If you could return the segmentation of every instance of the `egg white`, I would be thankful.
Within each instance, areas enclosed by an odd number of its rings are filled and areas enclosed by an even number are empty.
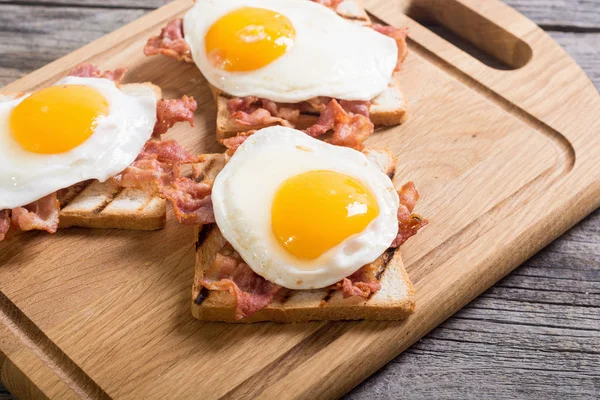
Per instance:
[[[379,257],[391,244],[398,232],[397,212],[399,205],[399,198],[391,180],[382,172],[370,163],[362,153],[348,148],[334,146],[312,138],[297,130],[281,127],[270,127],[257,132],[245,141],[216,178],[212,193],[212,199],[217,224],[223,235],[254,271],[268,280],[290,289],[311,289],[322,288],[336,283]],[[280,245],[272,232],[271,213],[273,199],[278,188],[286,180],[297,175],[313,170],[327,170],[342,173],[356,178],[369,188],[376,198],[380,209],[379,215],[361,232],[350,237],[315,260],[300,260],[289,253]],[[307,203],[306,207],[318,207]]]
[[[98,119],[97,126],[89,139],[77,147],[67,152],[49,155],[32,153],[22,148],[13,138],[10,132],[9,120],[11,112],[27,95],[14,99],[0,99],[0,167],[0,209],[10,209],[26,205],[58,190],[89,179],[105,181],[121,172],[134,161],[146,142],[150,139],[156,120],[156,104],[158,99],[152,89],[140,87],[140,92],[135,96],[126,94],[117,88],[114,82],[105,79],[93,78],[68,77],[56,83],[56,85],[84,85],[98,90],[109,102],[109,115]]]
[[[197,0],[194,7],[184,17],[184,36],[191,49],[192,57],[203,74],[211,84],[226,93],[239,97],[256,96],[279,102],[297,103],[319,96],[348,100],[370,101],[387,88],[397,63],[398,48],[394,40],[367,27],[357,25],[342,18],[333,11],[319,4],[305,0]],[[293,47],[279,59],[260,69],[248,72],[229,72],[213,67],[208,60],[205,49],[205,36],[212,25],[221,17],[234,10],[247,6],[269,9],[279,13],[290,19],[296,29],[296,38]]]

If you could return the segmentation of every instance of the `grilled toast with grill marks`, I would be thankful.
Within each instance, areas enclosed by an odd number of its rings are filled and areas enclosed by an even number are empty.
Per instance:
[[[415,295],[413,287],[403,266],[400,250],[391,248],[372,263],[377,271],[376,275],[383,288],[367,299],[358,297],[344,298],[341,291],[328,288],[317,290],[294,290],[282,289],[270,304],[250,317],[238,320],[235,314],[235,299],[228,291],[209,291],[198,283],[203,279],[206,270],[210,267],[217,253],[227,242],[215,224],[197,227],[195,279],[192,291],[192,313],[195,318],[206,321],[216,321],[242,323],[248,323],[264,321],[287,322],[299,322],[315,320],[398,320],[406,318],[415,310]],[[388,150],[381,148],[371,148],[363,151],[370,161],[393,179],[395,173],[396,156]],[[213,179],[225,163],[221,162],[207,165],[204,174],[209,179]]]

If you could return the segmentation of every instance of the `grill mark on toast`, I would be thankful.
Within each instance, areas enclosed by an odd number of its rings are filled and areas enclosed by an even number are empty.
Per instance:
[[[287,289],[283,294],[280,301],[280,304],[284,304],[291,298],[292,298],[294,292],[295,291]]]
[[[210,169],[214,163],[215,159],[211,159],[207,161],[203,167],[201,174],[197,177],[196,176],[196,181],[197,183],[201,183],[205,179],[208,174],[207,175],[207,171],[210,171]]]
[[[204,287],[203,286],[198,295],[194,300],[194,304],[198,305],[198,306],[202,304],[208,297],[210,295],[210,291],[206,288]]]
[[[96,215],[100,214],[103,211],[123,192],[124,188],[120,187],[119,188],[119,189],[100,205],[93,210],[92,213]]]
[[[384,254],[383,252],[382,259],[382,263],[378,270],[376,274],[376,278],[379,282],[384,273],[387,269],[388,266],[391,261],[396,250],[395,248],[388,248]]]
[[[323,299],[321,300],[320,305],[322,307],[326,305],[333,295],[337,290],[335,289],[329,289],[327,293]]]
[[[198,233],[195,247],[197,252],[205,241],[209,235],[213,228],[214,224],[210,224],[208,225],[203,225],[201,229],[200,229]]]
[[[375,275],[377,281],[380,282],[382,277],[387,269],[393,257],[396,250],[395,248],[388,248],[382,255],[382,261]],[[368,300],[369,300],[378,292],[373,292],[375,293],[370,293]]]
[[[75,201],[84,190],[92,184],[93,180],[86,180],[88,181],[81,182],[72,186],[64,190],[71,191],[72,189],[72,193],[66,193],[69,194],[60,200],[60,208],[62,209],[66,207]]]

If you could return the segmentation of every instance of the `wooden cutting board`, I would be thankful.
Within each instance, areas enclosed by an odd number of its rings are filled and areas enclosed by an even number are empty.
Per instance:
[[[592,84],[567,54],[533,23],[497,0],[396,1],[368,0],[367,9],[389,24],[410,27],[410,55],[401,73],[411,115],[407,124],[375,134],[368,144],[390,146],[399,156],[400,183],[413,179],[424,197],[417,211],[430,218],[431,224],[403,246],[403,258],[417,291],[417,312],[406,321],[333,323],[233,325],[197,322],[189,314],[194,257],[194,230],[170,221],[164,230],[152,233],[71,229],[53,235],[30,233],[0,244],[0,377],[7,388],[21,398],[248,398],[330,398],[342,395],[600,205],[600,97]],[[128,81],[151,81],[163,87],[166,97],[194,94],[199,103],[195,129],[179,124],[169,136],[202,153],[222,150],[214,141],[214,106],[206,82],[195,67],[159,57],[145,58],[141,51],[145,40],[169,20],[185,12],[192,0],[178,0],[71,54],[3,88],[3,93],[31,90],[57,80],[79,62],[88,61],[105,68],[129,67]],[[499,70],[487,67],[402,13],[419,20],[431,19],[483,49],[512,68]]]

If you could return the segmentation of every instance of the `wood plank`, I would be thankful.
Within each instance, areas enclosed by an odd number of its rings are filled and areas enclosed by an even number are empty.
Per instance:
[[[597,0],[505,0],[505,2],[547,30],[558,30],[575,31],[577,27],[583,30],[597,30],[600,26],[600,5]]]
[[[79,1],[71,0],[0,0],[0,4],[10,4],[22,6],[71,7],[89,8],[118,9],[143,9],[150,10],[155,9],[170,2],[172,0],[107,0],[103,1],[95,0],[83,0]]]
[[[94,9],[84,8],[11,5],[0,3],[0,42],[4,43],[0,63],[0,85],[5,85],[50,62],[138,18],[147,11],[141,10],[126,10],[104,9],[100,12]],[[600,33],[584,33],[550,32],[551,36],[570,54],[590,77],[596,86],[600,88]],[[73,30],[77,30],[77,35],[72,34]]]
[[[346,399],[473,399],[488,398],[503,399],[526,398],[562,399],[566,398],[587,399],[597,398],[600,394],[600,283],[600,209],[539,253],[511,274],[359,386],[348,395]]]
[[[465,318],[474,322],[471,324],[475,327],[477,327],[482,323],[481,319],[487,317],[487,312],[484,307],[490,308],[490,304],[484,304],[482,310],[479,315],[477,312],[475,316],[469,314]],[[551,310],[546,312],[541,319],[533,320],[535,325],[541,323],[543,324],[546,318],[552,318],[550,316],[555,315]],[[508,303],[504,303],[504,309],[494,310],[498,313],[494,316],[504,315],[505,313],[511,311],[506,309]],[[547,268],[540,272],[536,270],[534,273],[537,273],[550,275],[554,272],[552,268]],[[577,314],[580,311],[576,310],[570,310],[583,318],[587,318],[590,314],[586,314],[584,310],[581,314]],[[505,290],[506,288],[509,292],[514,293],[514,291],[519,289],[519,287],[516,288],[512,285],[508,287],[504,287]],[[530,279],[526,285],[527,289],[530,284],[535,286],[535,283],[538,281],[535,279]],[[592,305],[597,304],[596,300],[593,296],[589,304],[584,302],[585,305]],[[441,346],[437,348],[437,352],[438,351],[446,349],[446,351],[450,351],[445,346]],[[510,293],[502,293],[499,295],[505,297],[510,298]],[[520,372],[523,372],[522,369],[517,368],[516,362],[513,366],[514,369]],[[459,334],[454,336],[449,335],[450,338],[454,338],[456,341],[456,337],[463,337]],[[589,363],[584,365],[586,367],[593,367],[596,365],[592,363],[590,365]],[[459,350],[461,350],[468,354],[468,349],[462,348]],[[482,357],[482,358],[477,360],[484,363],[486,359]],[[447,358],[445,362],[452,362],[452,358]],[[543,301],[534,296],[534,300],[528,300],[528,302],[538,299],[538,301]],[[535,349],[536,353],[539,353],[540,349],[539,346]],[[443,377],[440,373],[439,375],[435,376],[440,379],[443,379]],[[537,296],[541,296],[544,294],[535,292]],[[497,340],[503,345],[502,338],[501,338]],[[587,249],[584,244],[579,248]],[[433,355],[438,353],[434,350],[431,354]],[[506,322],[510,322],[510,318],[506,318]],[[553,375],[550,377],[555,379],[558,377]],[[494,325],[490,330],[497,329]],[[533,334],[538,335],[540,332],[533,332]],[[433,379],[428,383],[432,386]],[[488,340],[489,343],[493,344],[494,341]],[[587,350],[589,347],[584,346],[584,350]],[[590,323],[593,323],[594,319],[592,317]],[[496,375],[493,376],[499,379],[500,377]],[[562,326],[556,329],[564,329]],[[549,361],[549,358],[544,361],[547,362]],[[460,387],[454,388],[460,390]],[[468,312],[473,310],[467,309]],[[513,332],[509,332],[510,334],[515,333]],[[529,276],[527,275],[524,277],[526,278]],[[441,393],[435,392],[439,395]],[[567,298],[562,301],[568,300]],[[501,356],[500,361],[503,359]],[[588,393],[587,391],[582,394]],[[582,260],[583,263],[586,260]],[[585,288],[581,289],[585,291]],[[459,356],[458,359],[462,359]],[[427,369],[423,369],[424,372]],[[594,382],[592,379],[592,385]],[[556,393],[562,393],[561,391]],[[434,335],[434,339],[436,338]],[[594,339],[592,336],[592,340]],[[595,342],[591,342],[592,344]],[[418,348],[418,344],[417,346],[416,348]],[[566,294],[569,295],[569,293]],[[581,299],[578,300],[581,301]],[[500,347],[500,345],[497,346]],[[472,347],[475,348],[475,346]],[[421,368],[418,369],[421,370]],[[585,264],[588,265],[590,264]],[[478,311],[480,310],[475,310]],[[561,333],[563,332],[558,332]],[[411,353],[406,353],[409,354]],[[505,353],[500,353],[503,354]]]
[[[82,8],[48,7],[37,7],[0,4],[0,41],[2,45],[2,57],[0,57],[0,82],[4,85],[102,36],[143,15],[146,11],[140,10],[98,10]]]
[[[597,0],[506,0],[505,2],[519,11],[538,24],[545,25],[550,28],[565,30],[571,27],[584,28],[600,28],[600,10]],[[161,6],[169,2],[169,0],[108,0],[104,1],[94,0],[84,0],[80,1],[68,0],[0,0],[0,4],[5,3],[10,4],[31,5],[72,6],[94,8],[120,8],[153,9]]]
[[[600,33],[583,33],[561,32],[549,32],[550,36],[568,52],[571,57],[575,60],[588,75],[598,89],[600,86]]]

